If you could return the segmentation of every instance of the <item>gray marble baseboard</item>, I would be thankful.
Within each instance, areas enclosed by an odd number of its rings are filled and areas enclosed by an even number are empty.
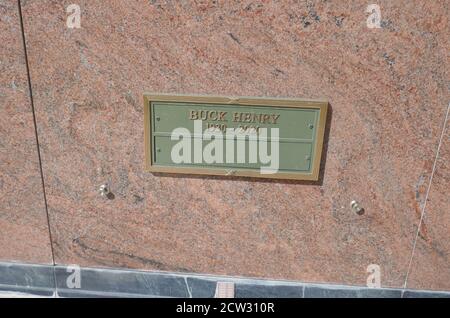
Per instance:
[[[80,286],[72,284],[77,281],[73,267],[0,262],[0,292],[33,295],[39,297],[163,297],[190,298],[210,298],[214,297],[217,282],[233,282],[235,286],[235,298],[450,298],[450,291],[436,291],[392,289],[388,288],[373,288],[338,285],[301,283],[300,282],[252,279],[191,274],[158,272],[118,269],[80,268],[78,274]]]

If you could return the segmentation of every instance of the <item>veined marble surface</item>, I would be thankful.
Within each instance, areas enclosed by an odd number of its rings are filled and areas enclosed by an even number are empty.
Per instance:
[[[366,285],[368,264],[380,265],[382,287],[404,287],[449,99],[448,52],[448,1],[377,1],[381,9],[381,29],[367,28],[367,1],[120,1],[80,0],[74,1],[22,0],[26,38],[54,248],[57,263],[179,271],[358,285]],[[319,98],[328,98],[331,107],[320,183],[153,175],[144,171],[142,96],[144,92]],[[440,211],[423,219],[409,281],[421,288],[450,289],[448,223],[448,167],[441,163],[432,185],[427,209]],[[81,7],[81,29],[68,29],[66,7],[75,2]],[[110,184],[114,199],[105,199],[98,194],[97,188],[106,181]],[[366,212],[358,216],[348,206],[356,199]]]
[[[415,252],[413,256],[411,270],[408,280],[408,285],[410,288],[423,289],[439,289],[443,288],[448,290],[450,270],[449,255],[450,257],[450,146],[450,123],[448,118],[445,131],[442,138],[439,155],[436,161],[435,170],[432,183],[429,192],[427,204],[417,240]]]
[[[17,1],[0,1],[0,169],[0,260],[19,260],[25,262],[43,263],[48,264],[52,262],[50,243],[39,164],[32,110],[29,96],[25,57]]]

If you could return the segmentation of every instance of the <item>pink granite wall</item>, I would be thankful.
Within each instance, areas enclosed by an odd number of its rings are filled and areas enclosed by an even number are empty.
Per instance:
[[[29,96],[25,57],[23,49],[23,42],[17,1],[0,1],[0,169],[0,260],[8,260],[37,263],[51,263],[52,260],[42,184],[31,104]]]
[[[448,120],[447,126],[443,135],[439,155],[435,164],[435,171],[429,192],[425,213],[421,225],[415,248],[411,266],[411,270],[408,280],[407,287],[418,289],[450,289],[449,275],[450,269],[449,259],[450,253],[450,197],[449,193],[450,189],[450,130]]]
[[[445,1],[376,1],[381,7],[381,29],[367,28],[367,1],[174,1],[22,0],[26,38],[48,208],[56,263],[234,275],[362,285],[366,284],[368,264],[380,264],[382,286],[441,289],[450,289],[449,201],[448,132],[444,136],[431,185],[431,178],[449,101],[448,27],[449,3]],[[158,175],[144,172],[142,92],[320,98],[328,98],[331,109],[320,183]],[[74,2],[81,7],[81,29],[68,29],[66,7]],[[98,194],[99,185],[110,183],[114,199],[105,199]],[[348,206],[355,198],[366,211],[363,215],[356,215]],[[7,248],[0,256],[10,257]],[[17,226],[20,231],[26,231],[26,226]]]

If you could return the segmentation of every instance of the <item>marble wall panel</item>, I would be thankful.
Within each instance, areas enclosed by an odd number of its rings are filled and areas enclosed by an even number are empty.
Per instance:
[[[411,268],[407,284],[407,288],[435,290],[450,290],[450,134],[449,123],[447,119],[447,127],[442,139],[441,147],[439,153],[436,163],[436,167],[429,193],[424,215],[418,235]]]
[[[377,1],[381,9],[381,28],[367,28],[367,1],[173,1],[23,0],[25,30],[35,102],[56,263],[235,275],[361,285],[366,285],[368,264],[380,264],[383,287],[403,287],[448,99],[448,1]],[[326,98],[331,102],[321,180],[317,183],[166,175],[153,175],[144,171],[142,92],[288,97]],[[81,28],[68,29],[66,7],[74,2],[81,8]],[[105,182],[110,184],[114,198],[106,199],[98,194],[98,187]],[[358,200],[366,212],[362,215],[355,214],[349,207],[351,200]]]
[[[48,264],[52,262],[49,234],[39,162],[31,102],[29,93],[25,58],[18,5],[18,1],[6,0],[0,0],[0,7],[0,153],[0,260],[16,261]]]

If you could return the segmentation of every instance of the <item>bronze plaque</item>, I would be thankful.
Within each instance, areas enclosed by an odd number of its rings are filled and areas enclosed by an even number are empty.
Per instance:
[[[281,179],[318,180],[327,112],[328,102],[321,100],[243,97],[234,97],[144,94],[146,170],[153,172],[255,177]]]

